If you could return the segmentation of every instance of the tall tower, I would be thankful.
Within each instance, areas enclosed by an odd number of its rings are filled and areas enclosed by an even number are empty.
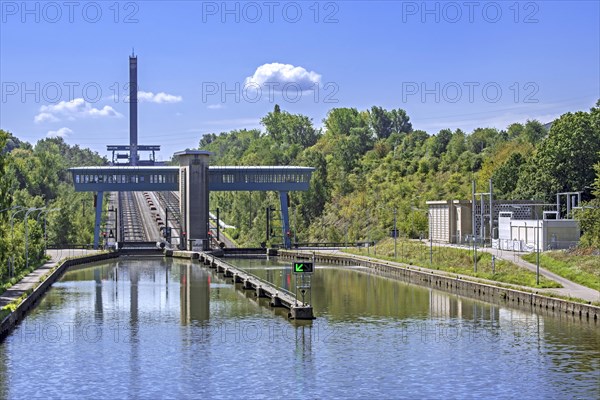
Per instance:
[[[138,159],[138,137],[137,124],[138,120],[137,116],[138,98],[137,66],[137,57],[133,54],[129,58],[129,64],[130,68],[129,75],[129,92],[130,132],[130,165],[134,166],[137,165]]]
[[[160,145],[138,145],[138,90],[137,67],[137,58],[133,52],[129,59],[129,139],[129,145],[107,145],[107,151],[112,151],[112,160],[111,165],[149,166],[163,164],[155,161],[155,152],[160,151]],[[150,159],[140,159],[139,154],[145,152],[150,152]],[[129,160],[126,163],[120,162],[120,160]]]

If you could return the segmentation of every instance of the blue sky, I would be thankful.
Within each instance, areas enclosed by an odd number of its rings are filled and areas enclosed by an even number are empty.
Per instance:
[[[278,103],[286,111],[308,115],[319,128],[328,110],[334,107],[369,108],[374,105],[406,109],[414,127],[433,134],[444,128],[467,130],[487,126],[503,129],[510,123],[534,119],[547,122],[567,111],[588,110],[600,96],[600,7],[598,1],[482,2],[326,1],[291,2],[109,1],[40,2],[0,1],[0,80],[2,84],[0,127],[32,143],[49,135],[61,135],[70,143],[90,147],[106,155],[105,145],[128,143],[128,104],[125,99],[128,77],[128,57],[135,47],[139,65],[139,87],[146,101],[139,103],[139,144],[162,144],[162,158],[167,160],[174,151],[196,146],[203,133],[260,127],[259,120]]]

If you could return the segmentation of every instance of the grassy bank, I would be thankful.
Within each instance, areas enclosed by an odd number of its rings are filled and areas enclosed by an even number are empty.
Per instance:
[[[549,251],[540,253],[540,266],[556,274],[582,285],[596,290],[600,290],[600,256],[594,255],[583,255],[561,251]],[[524,255],[522,258],[529,262],[536,263],[536,253]]]
[[[49,259],[49,257],[45,257],[44,259],[33,265],[32,265],[27,269],[23,269],[18,272],[18,274],[12,277],[4,276],[0,280],[0,294],[4,293],[7,290],[26,276],[33,271],[46,263]]]
[[[536,286],[536,278],[535,273],[510,262],[496,259],[494,268],[492,268],[492,257],[489,253],[477,252],[477,272],[474,272],[473,252],[465,249],[460,249],[443,246],[434,246],[430,247],[428,242],[397,240],[397,259],[394,259],[394,239],[386,238],[370,249],[349,249],[344,251],[352,254],[365,255],[385,260],[401,262],[431,269],[466,275],[511,284],[521,285],[536,288],[553,288],[562,287],[558,283],[540,276],[540,284]],[[432,261],[430,264],[430,256]]]

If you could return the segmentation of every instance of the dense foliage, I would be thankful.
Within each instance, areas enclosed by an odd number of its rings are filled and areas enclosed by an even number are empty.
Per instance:
[[[28,226],[29,265],[35,265],[42,260],[45,242],[44,231],[46,225],[47,244],[63,245],[91,243],[93,234],[93,199],[91,193],[75,193],[67,168],[84,165],[105,165],[106,160],[90,150],[66,144],[62,138],[49,138],[39,141],[33,146],[14,137],[10,133],[0,130],[0,178],[0,209],[5,210],[0,215],[0,231],[3,239],[0,244],[0,281],[8,275],[9,258],[14,257],[14,272],[16,276],[26,265],[25,250],[25,222]],[[27,210],[39,207],[39,210]],[[24,219],[27,213],[29,218]]]
[[[395,211],[400,234],[410,237],[427,236],[426,201],[440,199],[469,199],[472,179],[476,181],[479,188],[487,188],[488,180],[493,179],[496,198],[525,199],[553,202],[557,191],[581,191],[586,204],[576,214],[584,231],[582,244],[600,248],[600,102],[588,112],[566,113],[555,121],[549,131],[537,121],[512,124],[505,129],[479,128],[468,134],[460,130],[443,129],[434,134],[414,129],[405,110],[338,108],[330,110],[319,130],[307,116],[289,113],[277,106],[261,120],[265,130],[242,130],[204,135],[199,147],[213,152],[212,164],[221,165],[303,165],[315,168],[309,191],[290,193],[290,219],[293,239],[302,242],[320,241],[337,242],[381,239],[390,235]],[[47,243],[58,245],[91,243],[93,231],[93,199],[91,193],[75,193],[67,169],[73,166],[106,164],[106,159],[87,149],[68,145],[60,138],[50,138],[39,141],[33,146],[0,129],[0,210],[0,263],[0,279],[7,277],[8,258],[14,255],[16,273],[25,266],[25,222],[28,227],[30,265],[41,261],[44,242],[44,219],[47,219]],[[222,218],[239,228],[231,233],[243,245],[259,245],[266,237],[266,207],[278,208],[278,193],[251,192],[247,193],[211,193],[211,206],[220,208]],[[274,220],[272,243],[282,242],[280,225]],[[52,212],[32,211],[24,222],[26,209],[43,207]],[[15,215],[17,205],[24,208]]]
[[[504,199],[529,199],[554,203],[556,191],[581,191],[588,207],[597,205],[599,189],[591,190],[594,179],[598,180],[598,171],[593,168],[600,160],[600,103],[588,112],[566,113],[555,121],[549,131],[538,121],[511,124],[505,131],[494,128],[479,128],[468,134],[460,130],[443,129],[435,134],[413,129],[405,110],[387,110],[377,107],[362,111],[352,108],[337,108],[329,111],[321,129],[316,129],[307,117],[282,111],[278,106],[263,119],[264,130],[241,130],[205,135],[200,142],[200,148],[215,152],[212,163],[220,165],[256,165],[291,164],[315,167],[310,191],[290,194],[292,234],[299,242],[377,240],[389,235],[396,209],[399,230],[407,236],[416,237],[427,233],[426,200],[469,199],[472,179],[476,181],[479,188],[487,188],[489,179],[493,179],[496,197]],[[219,207],[227,222],[239,228],[234,234],[241,244],[256,245],[265,239],[266,206],[278,206],[277,193],[211,193],[212,208]],[[598,246],[600,216],[597,209],[588,208],[582,217],[582,226],[586,231],[584,242]],[[282,242],[280,236],[272,242]]]

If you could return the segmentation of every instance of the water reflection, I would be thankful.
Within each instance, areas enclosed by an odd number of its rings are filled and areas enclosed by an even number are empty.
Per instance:
[[[181,315],[181,324],[186,325],[192,322],[199,322],[208,321],[210,314],[210,274],[205,270],[191,265],[191,263],[184,266],[180,266],[180,293]]]
[[[114,262],[70,270],[48,293],[40,304],[0,347],[0,398],[33,397],[89,397],[101,392],[102,397],[235,397],[241,394],[256,397],[319,398],[476,397],[563,397],[598,398],[598,373],[600,369],[600,333],[595,325],[578,323],[564,317],[551,317],[472,300],[378,276],[364,269],[319,266],[313,276],[313,304],[318,319],[314,321],[287,321],[287,309],[269,308],[267,299],[257,299],[252,291],[243,291],[217,273],[196,263],[157,259],[124,259]],[[236,264],[293,291],[294,277],[286,263],[234,260]]]

